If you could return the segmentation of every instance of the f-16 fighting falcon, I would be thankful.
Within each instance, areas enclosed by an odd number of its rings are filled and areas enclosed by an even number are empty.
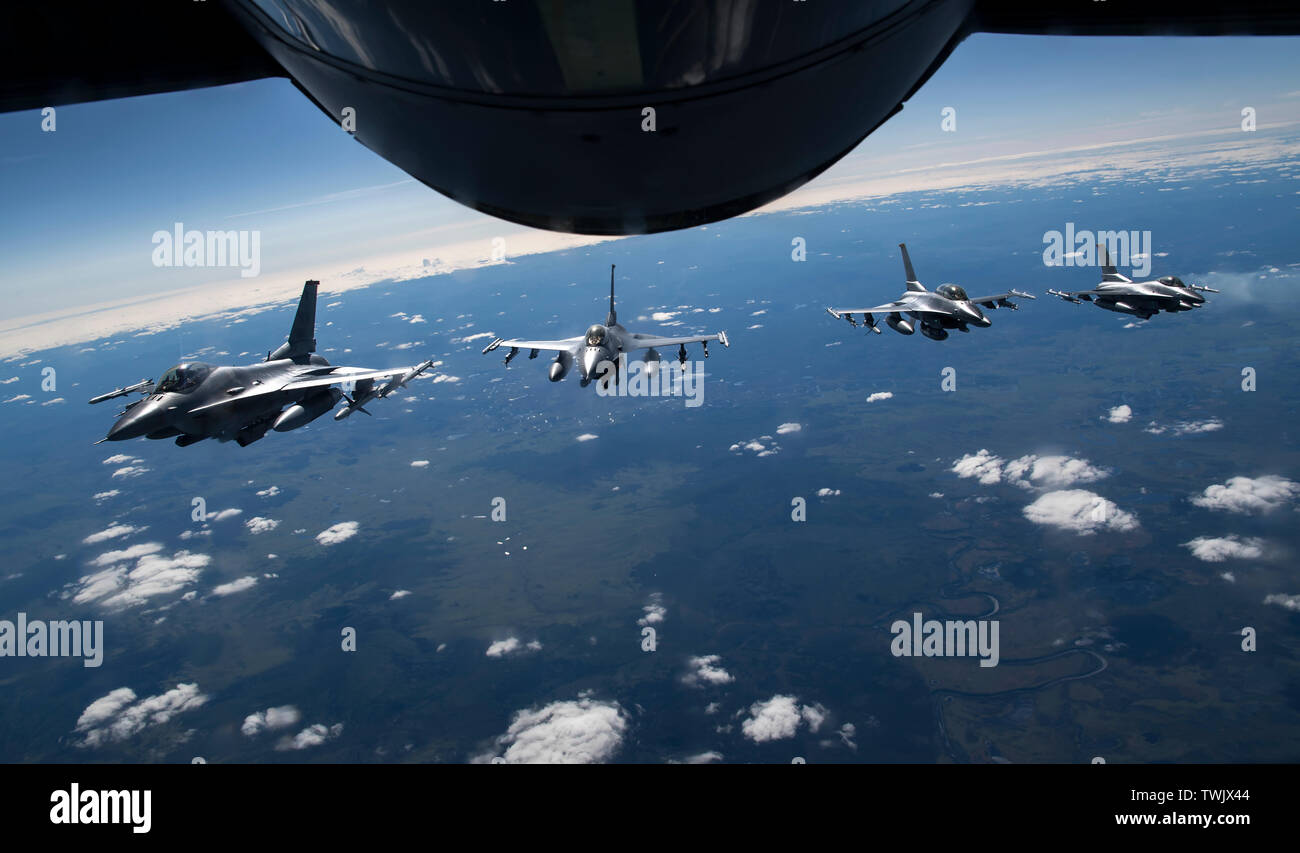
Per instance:
[[[1077,304],[1088,301],[1106,310],[1135,315],[1144,321],[1162,310],[1170,313],[1191,310],[1207,302],[1201,292],[1218,293],[1215,289],[1197,285],[1186,284],[1176,276],[1165,276],[1145,282],[1135,282],[1119,273],[1111,262],[1106,244],[1098,243],[1103,259],[1103,274],[1101,282],[1092,290],[1069,292],[1048,289],[1048,294],[1057,296],[1068,302]]]
[[[968,297],[964,289],[954,284],[942,284],[933,292],[928,291],[917,279],[905,244],[900,243],[906,278],[906,293],[895,301],[871,308],[861,309],[826,308],[836,319],[843,318],[856,328],[858,324],[853,315],[862,313],[864,326],[873,333],[881,334],[874,315],[883,313],[887,315],[885,322],[891,328],[904,335],[912,335],[919,326],[923,335],[934,340],[945,340],[951,328],[967,333],[970,326],[989,327],[991,323],[978,306],[990,309],[1004,307],[1016,310],[1018,305],[1010,301],[1010,297],[1036,299],[1032,295],[1014,290],[990,296],[973,298]],[[914,319],[904,319],[904,313]]]
[[[590,326],[584,335],[558,340],[494,339],[483,351],[484,355],[504,345],[511,348],[503,363],[508,365],[521,349],[530,349],[529,359],[536,358],[540,350],[553,351],[556,356],[549,369],[549,379],[553,382],[561,381],[576,362],[583,388],[593,380],[602,378],[609,369],[599,367],[606,362],[617,369],[620,354],[647,349],[646,364],[656,364],[661,360],[657,348],[678,346],[678,362],[684,366],[687,359],[686,343],[702,343],[704,356],[708,357],[708,341],[716,340],[729,348],[729,341],[724,331],[709,335],[677,337],[666,337],[630,332],[618,323],[615,309],[614,284],[614,265],[611,266],[609,311],[604,323]]]
[[[315,352],[315,316],[319,281],[306,281],[287,341],[269,354],[264,362],[246,366],[219,366],[196,362],[181,363],[167,370],[156,384],[151,378],[90,399],[91,405],[138,392],[145,397],[128,404],[102,442],[146,437],[153,440],[175,437],[177,446],[185,447],[210,437],[246,446],[262,438],[270,428],[282,433],[306,425],[335,407],[341,398],[348,403],[334,415],[338,421],[358,410],[370,415],[362,406],[373,399],[386,397],[436,364],[431,359],[417,366],[378,370],[332,366]],[[354,384],[352,397],[331,385]],[[376,389],[376,379],[390,380]]]

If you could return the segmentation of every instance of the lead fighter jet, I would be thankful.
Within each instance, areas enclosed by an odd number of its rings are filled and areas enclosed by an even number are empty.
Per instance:
[[[128,404],[102,442],[145,437],[151,439],[175,438],[181,448],[210,437],[246,446],[262,438],[268,430],[283,432],[301,427],[329,411],[343,398],[349,403],[334,415],[340,421],[356,410],[369,414],[362,406],[373,399],[386,397],[436,364],[431,359],[415,366],[378,370],[330,366],[327,360],[315,353],[315,314],[319,281],[306,281],[287,342],[268,354],[264,362],[246,366],[220,366],[197,362],[180,363],[166,371],[157,383],[149,379],[90,399],[93,404],[139,392],[144,398]],[[354,384],[352,397],[331,385]],[[381,388],[374,387],[377,379],[390,379]]]
[[[600,370],[600,364],[607,362],[617,368],[620,354],[647,348],[646,363],[657,364],[660,360],[659,347],[678,346],[678,362],[684,366],[687,359],[686,343],[702,343],[704,356],[708,357],[708,341],[716,340],[729,348],[729,342],[724,330],[712,335],[666,337],[630,332],[617,322],[614,293],[614,265],[611,265],[610,297],[609,310],[605,323],[590,326],[585,335],[559,340],[494,339],[483,351],[485,355],[504,345],[511,347],[503,363],[508,365],[521,349],[530,349],[529,359],[536,358],[540,350],[557,352],[549,370],[549,381],[557,382],[564,378],[576,362],[583,388],[593,380],[602,378],[607,370]]]
[[[942,284],[933,292],[928,291],[917,279],[905,244],[900,244],[906,276],[907,292],[896,301],[871,308],[861,309],[826,308],[827,312],[838,319],[843,318],[856,327],[855,313],[863,314],[863,325],[872,332],[880,334],[874,315],[883,313],[887,315],[885,323],[900,334],[911,335],[919,327],[923,335],[934,340],[946,340],[950,328],[968,333],[970,325],[985,327],[991,326],[991,320],[984,315],[979,306],[991,309],[1004,307],[1016,310],[1018,305],[1010,301],[1010,297],[1036,299],[1032,295],[1015,290],[984,297],[970,298],[960,286],[953,284]],[[912,320],[904,319],[903,314],[910,316]]]
[[[1198,285],[1185,284],[1178,276],[1166,276],[1146,282],[1135,282],[1118,272],[1111,262],[1107,246],[1103,243],[1097,243],[1103,257],[1103,280],[1092,290],[1068,292],[1049,289],[1047,294],[1057,296],[1068,302],[1078,304],[1087,301],[1107,310],[1135,315],[1144,321],[1162,310],[1172,313],[1191,310],[1207,303],[1201,292],[1218,293],[1216,289]]]

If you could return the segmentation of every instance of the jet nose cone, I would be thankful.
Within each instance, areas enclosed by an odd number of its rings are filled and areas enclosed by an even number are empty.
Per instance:
[[[143,436],[162,427],[162,412],[150,404],[142,402],[125,413],[110,429],[107,434],[106,439],[110,441],[128,440]]]
[[[592,379],[599,378],[600,366],[602,361],[606,360],[606,354],[604,350],[598,347],[588,347],[583,353],[580,361],[580,365],[581,374],[584,379]]]
[[[991,320],[987,318],[979,308],[974,305],[968,303],[960,305],[960,312],[969,323],[982,327],[987,327],[991,326]]]

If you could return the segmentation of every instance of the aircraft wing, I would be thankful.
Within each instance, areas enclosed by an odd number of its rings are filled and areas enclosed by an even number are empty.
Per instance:
[[[1068,302],[1077,303],[1084,301],[1091,301],[1094,297],[1102,295],[1100,291],[1092,289],[1077,291],[1061,291],[1052,289],[1048,289],[1047,294],[1057,296]]]
[[[542,350],[573,353],[585,340],[584,336],[577,336],[572,338],[557,340],[531,340],[515,339],[505,340],[497,338],[483,350],[483,355],[502,346],[519,349]]]
[[[871,308],[827,308],[828,313],[837,318],[845,315],[860,314],[887,314],[897,312],[915,311],[942,314],[950,313],[952,312],[936,311],[924,306],[917,305],[915,299],[905,296],[898,300]]]
[[[1006,307],[1010,307],[1015,308],[1014,304],[1007,301],[1013,298],[1019,298],[1036,299],[1036,297],[1027,293],[1014,290],[989,296],[975,297],[970,297],[969,301],[987,308]]]
[[[684,344],[717,340],[729,348],[729,341],[724,331],[714,334],[674,337],[664,337],[652,335],[635,333],[630,335],[628,339],[633,343],[632,349],[641,349],[676,346]]]
[[[196,414],[264,395],[364,380],[386,378],[402,375],[420,368],[418,366],[377,370],[343,367],[321,368],[317,371],[302,373],[283,382],[266,383],[255,388],[233,394],[226,398],[191,410],[188,414]]]

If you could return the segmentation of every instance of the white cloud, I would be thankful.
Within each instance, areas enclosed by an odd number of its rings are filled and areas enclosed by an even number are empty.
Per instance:
[[[146,728],[166,723],[176,715],[203,705],[209,697],[199,692],[196,683],[181,683],[171,690],[136,702],[136,694],[128,687],[119,688],[91,703],[79,717],[75,731],[84,736],[79,746],[98,747],[107,743],[125,740]]]
[[[245,736],[253,737],[265,731],[271,731],[295,725],[301,720],[301,713],[297,708],[291,705],[285,705],[271,708],[248,715],[241,726],[241,731]]]
[[[1215,418],[1202,421],[1185,421],[1176,423],[1172,425],[1161,425],[1153,420],[1143,431],[1155,435],[1161,435],[1167,432],[1174,436],[1179,436],[1216,431],[1223,428],[1223,422]]]
[[[1264,604],[1275,604],[1292,611],[1300,611],[1300,595],[1270,594],[1264,598]]]
[[[1029,454],[1008,462],[982,449],[975,454],[964,455],[953,464],[951,471],[961,478],[976,478],[981,484],[990,485],[1005,482],[1027,489],[1041,488],[1057,489],[1077,483],[1093,482],[1105,478],[1110,472],[1092,465],[1088,460],[1057,455],[1041,456]]]
[[[1040,457],[1031,454],[1007,463],[1003,473],[1006,480],[1024,488],[1039,488],[1057,489],[1077,483],[1095,482],[1108,476],[1108,472],[1092,465],[1086,460],[1057,455]]]
[[[78,604],[95,603],[110,609],[119,609],[141,605],[152,598],[176,592],[195,582],[202,569],[212,561],[208,555],[179,551],[168,557],[160,553],[163,546],[158,543],[143,543],[120,551],[110,551],[96,557],[90,564],[103,570],[79,578],[66,592]]]
[[[821,488],[815,493],[819,497],[837,496],[841,494],[841,490],[828,488]]]
[[[149,472],[151,469],[141,466],[130,465],[119,468],[112,473],[112,478],[135,478]]]
[[[139,527],[123,524],[113,524],[104,530],[90,535],[83,539],[83,544],[96,544],[111,539],[125,536],[148,529],[145,527]]]
[[[208,513],[205,517],[205,521],[224,521],[238,516],[242,514],[242,509],[236,508],[229,508],[213,513]]]
[[[411,594],[410,590],[400,589],[393,592],[390,596],[389,600],[398,600]]]
[[[874,392],[866,398],[867,404],[890,399],[894,396],[892,392]]]
[[[585,433],[576,437],[577,442],[585,442],[599,438],[596,434],[589,433]]]
[[[684,759],[684,763],[693,765],[708,764],[723,761],[723,755],[716,751],[707,751],[699,754],[689,756]]]
[[[687,660],[688,671],[682,678],[683,683],[696,687],[718,686],[734,682],[734,677],[719,665],[721,660],[720,655],[693,656]]]
[[[320,745],[339,736],[343,730],[343,723],[337,723],[328,727],[323,724],[318,723],[307,727],[291,738],[287,737],[282,738],[275,746],[276,751],[301,750]]]
[[[122,493],[116,489],[95,493],[92,498],[97,502],[101,502],[117,496]]]
[[[600,701],[584,696],[576,700],[554,702],[539,709],[518,711],[506,732],[497,739],[498,746],[506,746],[503,757],[509,764],[578,764],[601,763],[612,757],[621,745],[628,725],[625,713],[617,703]]]
[[[316,541],[322,545],[329,546],[343,542],[355,536],[359,529],[359,523],[354,521],[348,521],[335,524],[316,535]]]
[[[410,463],[410,467],[415,468],[422,468],[426,467],[430,464],[429,460],[415,460]]]
[[[638,625],[645,626],[658,624],[663,622],[667,612],[662,603],[662,594],[657,592],[649,595],[649,602],[643,606],[644,615],[638,619]]]
[[[1300,493],[1300,485],[1284,477],[1272,475],[1256,478],[1240,476],[1231,478],[1224,484],[1217,484],[1207,487],[1201,496],[1192,498],[1193,503],[1204,508],[1244,514],[1265,512],[1278,508]]]
[[[969,454],[965,455],[954,463],[951,470],[961,478],[976,478],[981,484],[990,485],[1001,482],[1003,460],[999,457],[992,455],[986,449],[981,449],[974,455]]]
[[[531,641],[526,644],[522,643],[517,637],[511,636],[504,640],[496,641],[490,644],[485,653],[487,657],[500,658],[509,655],[526,651],[538,651],[543,648],[542,644],[536,640]]]
[[[280,521],[266,517],[257,516],[246,520],[245,525],[250,532],[255,535],[271,531],[279,527]]]
[[[1113,503],[1088,490],[1063,490],[1044,493],[1022,511],[1024,516],[1033,523],[1047,525],[1075,532],[1081,535],[1090,535],[1099,530],[1129,531],[1139,527],[1137,519],[1133,514],[1121,510]]]
[[[1106,418],[1110,423],[1117,424],[1127,423],[1132,418],[1132,412],[1131,407],[1125,404],[1111,408]]]
[[[1181,544],[1191,550],[1192,554],[1199,559],[1208,562],[1222,562],[1228,559],[1256,559],[1263,555],[1263,540],[1256,538],[1240,538],[1234,534],[1223,537],[1198,537]]]
[[[256,585],[259,580],[253,576],[245,576],[231,582],[219,585],[213,588],[212,594],[219,597],[223,597],[238,593],[249,589]]]
[[[256,495],[260,497],[273,497],[279,494],[281,491],[278,486],[273,485],[265,489],[257,491]]]
[[[139,462],[140,460],[126,454],[115,454],[101,461],[103,465],[121,465],[128,462]]]
[[[800,432],[802,429],[802,425],[798,423],[784,423],[777,427],[776,431],[778,435],[782,435]]]
[[[806,723],[815,734],[826,719],[827,711],[822,705],[800,706],[795,696],[777,694],[765,702],[755,702],[749,709],[750,717],[741,722],[743,735],[756,743],[761,743],[794,737],[802,723]]]

